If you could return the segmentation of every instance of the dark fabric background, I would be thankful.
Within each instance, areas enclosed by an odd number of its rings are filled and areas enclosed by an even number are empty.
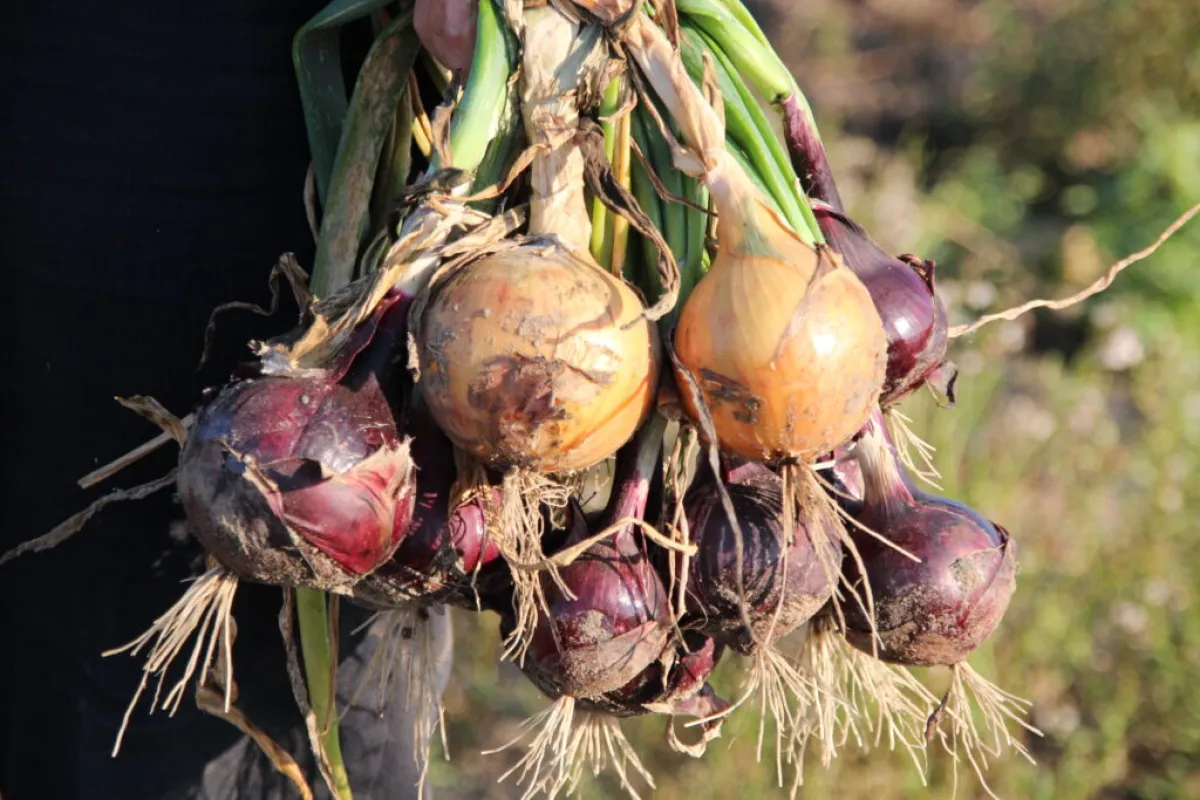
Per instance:
[[[212,307],[233,299],[266,302],[268,269],[287,250],[309,265],[312,245],[301,200],[308,152],[290,55],[290,36],[323,3],[306,0],[104,3],[52,0],[6,5],[0,36],[0,320],[3,327],[0,433],[3,459],[0,551],[48,530],[105,491],[155,478],[173,465],[177,452],[169,448],[90,493],[77,489],[77,478],[158,433],[151,425],[116,405],[112,397],[147,393],[181,415],[191,409],[203,386],[220,382],[245,351],[248,337],[278,334],[296,321],[291,305],[270,321],[238,313],[224,319],[210,368],[196,372],[205,322]],[[170,490],[147,501],[109,507],[73,540],[48,553],[30,555],[0,569],[0,794],[6,800],[207,796],[200,777],[208,761],[239,744],[236,730],[195,710],[190,693],[174,720],[139,705],[119,758],[109,758],[115,732],[140,674],[140,659],[98,655],[137,636],[183,592],[182,580],[196,571],[200,552],[187,538],[169,535],[182,516]],[[277,623],[279,590],[243,585],[235,609],[239,630],[234,663],[245,710],[257,723],[293,740],[298,720],[284,673]],[[218,796],[263,797],[285,791],[269,770],[228,763],[254,778],[212,777]]]

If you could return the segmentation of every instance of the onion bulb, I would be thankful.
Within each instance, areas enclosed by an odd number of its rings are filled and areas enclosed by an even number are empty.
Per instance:
[[[621,688],[663,655],[667,648],[671,621],[667,594],[637,534],[635,524],[629,521],[601,540],[592,543],[568,565],[559,568],[556,579],[542,575],[545,606],[538,619],[522,665],[525,672],[549,694],[566,694],[578,698],[591,698]],[[604,527],[644,516],[652,481],[658,469],[664,423],[657,415],[619,455],[613,492]],[[582,511],[573,500],[571,529],[563,547],[578,545],[591,536]]]
[[[682,306],[674,341],[679,361],[695,380],[722,448],[748,459],[811,461],[830,451],[861,428],[878,402],[886,361],[886,336],[867,289],[833,251],[807,243],[776,215],[724,145],[723,125],[694,84],[662,31],[641,13],[625,32],[630,51],[674,118],[690,150],[676,157],[677,167],[704,180],[718,210],[717,250],[711,267]],[[698,397],[686,389],[682,394],[689,415],[701,419]]]
[[[534,241],[489,255],[451,275],[438,289],[423,314],[421,369],[427,403],[438,423],[454,443],[488,465],[500,468],[516,467],[549,473],[585,469],[608,457],[632,436],[654,401],[659,367],[658,342],[654,326],[643,317],[644,305],[630,287],[571,250],[551,241]]]
[[[489,569],[499,563],[500,553],[495,541],[488,536],[486,521],[490,497],[485,492],[476,492],[464,498],[455,497],[456,467],[453,447],[429,415],[420,393],[415,393],[407,431],[412,436],[411,457],[417,473],[416,501],[410,526],[393,558],[378,571],[379,576],[424,603],[443,603],[471,609],[484,608],[505,609],[511,600],[511,587],[506,570]]]
[[[238,381],[219,391],[199,412],[181,456],[178,483],[190,530],[212,555],[241,578],[267,583],[347,591],[391,558],[408,527],[413,510],[415,482],[407,440],[401,439],[384,387],[395,351],[397,334],[404,329],[407,305],[385,301],[368,324],[373,337],[370,346],[358,353],[339,383],[322,377],[264,376]]]
[[[744,654],[750,654],[762,643],[769,643],[790,633],[820,610],[832,597],[842,553],[839,530],[813,531],[828,518],[818,515],[798,522],[789,545],[784,532],[782,487],[780,479],[764,466],[751,462],[738,467],[727,487],[742,538],[739,564],[737,532],[726,517],[711,474],[705,469],[685,500],[690,534],[699,549],[690,561],[687,596],[689,613],[683,624],[700,630]]]
[[[490,467],[556,473],[585,469],[615,453],[638,429],[656,395],[659,370],[658,339],[640,298],[624,281],[600,268],[590,254],[590,215],[583,195],[584,157],[578,142],[568,134],[580,125],[577,92],[606,63],[599,28],[578,26],[552,6],[525,11],[520,91],[523,121],[531,143],[542,150],[531,166],[530,237],[460,267],[436,286],[423,314],[420,335],[421,368],[430,410],[454,443]]]
[[[874,630],[880,640],[879,659],[913,666],[958,665],[994,631],[1007,608],[1015,587],[1016,562],[1015,545],[1005,529],[992,523],[961,503],[919,491],[895,460],[880,415],[876,416],[856,448],[863,477],[864,494],[857,520],[886,539],[886,544],[861,531],[851,530],[866,569],[865,577],[849,560],[846,565],[847,579],[851,584],[869,583],[874,603],[874,621],[853,604],[844,604],[848,641],[863,651],[874,654]],[[921,560],[917,563],[897,547]]]

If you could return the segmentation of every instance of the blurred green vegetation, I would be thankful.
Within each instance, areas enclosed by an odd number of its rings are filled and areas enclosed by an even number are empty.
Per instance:
[[[1025,737],[1037,766],[1011,755],[993,762],[988,781],[1004,798],[1200,798],[1200,542],[1194,517],[1200,505],[1200,280],[1200,222],[1193,222],[1149,259],[1131,267],[1107,293],[1063,314],[1035,314],[952,343],[952,356],[962,367],[957,408],[941,411],[925,396],[904,404],[917,430],[937,446],[944,491],[1003,523],[1017,539],[1022,568],[1018,590],[1003,626],[971,661],[986,677],[1033,702],[1032,720],[1046,737]],[[895,0],[778,2],[755,8],[813,103],[849,210],[889,249],[937,258],[941,290],[958,322],[1034,297],[1067,295],[1094,280],[1111,262],[1150,243],[1168,223],[1200,198],[1200,4],[1167,0]],[[434,763],[438,797],[519,797],[513,783],[495,783],[517,754],[479,755],[513,737],[521,720],[547,704],[511,665],[497,664],[495,619],[459,614],[455,674],[445,699],[452,761]],[[655,775],[660,798],[780,797],[770,763],[754,764],[757,713],[744,708],[700,762],[674,754],[665,745],[662,719],[637,719],[623,726]],[[802,797],[949,797],[949,760],[935,754],[928,789],[902,753],[845,751],[827,770],[810,756]],[[718,688],[735,694],[744,666],[728,658],[719,671]],[[584,797],[622,796],[613,781],[603,778],[583,785]],[[959,797],[985,796],[972,774],[960,768]]]

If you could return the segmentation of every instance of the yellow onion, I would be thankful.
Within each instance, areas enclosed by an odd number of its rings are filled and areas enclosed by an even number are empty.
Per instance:
[[[631,53],[674,118],[689,150],[676,154],[675,165],[705,181],[718,211],[717,249],[710,271],[700,280],[681,310],[674,343],[681,365],[696,379],[721,447],[740,456],[758,460],[810,460],[825,454],[860,430],[877,404],[886,365],[886,335],[868,290],[834,251],[805,242],[770,208],[742,168],[725,149],[723,123],[688,76],[677,53],[654,23],[642,13],[625,31]],[[694,419],[701,416],[696,397],[684,388],[685,406]]]
[[[655,327],[643,317],[643,303],[625,283],[564,246],[549,240],[534,240],[485,257],[448,278],[428,304],[423,317],[421,363],[428,405],[439,424],[455,444],[491,466],[529,468],[543,473],[585,469],[611,455],[631,437],[650,408],[655,395],[659,364]]]
[[[529,140],[542,150],[531,164],[530,238],[469,263],[440,282],[424,311],[420,338],[422,380],[427,382],[426,399],[435,418],[454,443],[491,467],[551,473],[585,469],[611,455],[633,435],[655,398],[659,367],[658,340],[639,296],[620,278],[601,269],[589,253],[590,217],[583,193],[584,155],[571,133],[579,126],[578,87],[606,62],[601,31],[595,26],[580,26],[553,7],[525,10],[521,81],[522,113]]]
[[[741,456],[757,460],[812,459],[831,450],[861,428],[876,406],[886,364],[886,337],[868,291],[836,253],[826,247],[813,248],[793,233],[751,192],[744,175],[732,174],[730,180],[713,170],[709,182],[719,209],[717,252],[712,265],[683,306],[674,340],[680,361],[697,380],[722,448]],[[698,415],[694,397],[684,391],[685,404],[692,415]],[[717,163],[731,171],[741,169],[729,158]]]

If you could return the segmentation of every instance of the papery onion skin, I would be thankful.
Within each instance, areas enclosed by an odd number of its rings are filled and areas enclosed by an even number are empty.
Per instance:
[[[409,454],[409,442],[400,436],[389,377],[398,352],[398,341],[406,327],[409,297],[396,293],[386,296],[321,368],[307,368],[303,375],[263,375],[256,368],[242,371],[247,377],[208,395],[182,451],[177,483],[190,530],[223,565],[245,580],[334,591],[379,608],[395,601],[387,587],[377,585],[371,574],[394,553],[410,523],[415,497],[415,478]]]
[[[700,630],[745,655],[755,652],[759,646],[790,633],[814,615],[832,596],[841,560],[840,531],[832,530],[817,532],[809,529],[818,521],[798,519],[791,547],[784,542],[783,499],[780,478],[762,465],[750,461],[731,473],[737,480],[726,485],[743,536],[742,587],[752,631],[746,630],[739,591],[735,530],[726,517],[710,472],[704,470],[684,500],[690,533],[699,550],[690,560],[687,601],[689,612],[682,625]]]
[[[490,466],[526,468],[545,473],[584,469],[613,454],[633,434],[650,409],[656,393],[660,363],[657,334],[636,294],[624,283],[551,240],[501,250],[459,270],[441,285],[425,310],[421,332],[421,369],[428,404],[439,424],[454,443]]]
[[[386,402],[373,392],[358,392],[317,379],[265,377],[235,383],[220,392],[199,414],[181,457],[179,488],[191,531],[223,564],[245,579],[284,585],[352,584],[392,556],[413,514],[414,486],[407,444],[399,441]],[[331,562],[301,558],[296,554],[297,538]]]
[[[714,692],[711,696],[704,691],[712,692],[707,682],[724,651],[723,646],[693,631],[684,632],[685,644],[677,644],[670,655],[654,662],[622,687],[597,697],[578,699],[578,706],[585,710],[599,711],[620,717],[635,717],[651,712],[697,715],[694,710],[688,710],[699,703],[705,705],[709,713],[715,713],[727,706]],[[697,700],[697,695],[705,692],[703,699]]]
[[[1016,545],[1003,527],[990,522],[962,503],[918,491],[896,463],[886,463],[883,452],[867,456],[871,448],[888,447],[882,436],[861,442],[865,496],[857,517],[859,522],[920,559],[920,564],[854,527],[848,528],[865,565],[875,607],[875,621],[882,644],[877,655],[883,660],[910,666],[952,665],[962,662],[997,628],[1015,589]],[[849,642],[861,650],[874,655],[870,621],[856,604],[843,604]],[[861,586],[863,576],[849,558],[843,568],[852,586]],[[881,418],[872,424],[882,430]]]
[[[918,388],[945,359],[948,345],[948,317],[944,306],[934,287],[935,263],[909,255],[895,257],[882,250],[857,223],[828,205],[814,201],[812,207],[819,225],[830,246],[842,255],[846,264],[860,279],[870,293],[884,326],[888,342],[888,363],[880,401],[885,408]]]
[[[699,384],[722,448],[741,457],[768,462],[787,459],[812,460],[833,449],[860,429],[877,403],[886,365],[886,340],[879,317],[865,287],[829,248],[812,249],[797,241],[772,255],[758,255],[741,250],[738,238],[751,235],[718,228],[723,238],[713,265],[684,304],[674,342],[678,358]],[[697,419],[700,413],[690,390],[681,391],[687,412]],[[775,241],[754,240],[756,249],[775,248]]]

